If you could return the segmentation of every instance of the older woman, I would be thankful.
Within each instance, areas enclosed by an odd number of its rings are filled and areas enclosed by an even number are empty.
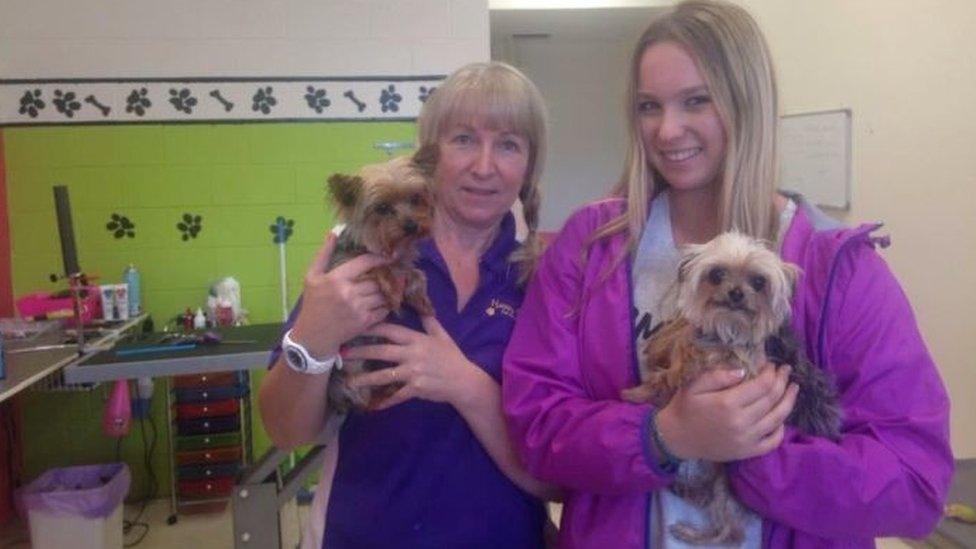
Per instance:
[[[383,385],[394,379],[404,385],[373,412],[350,414],[342,424],[335,443],[329,444],[325,469],[313,507],[310,547],[540,547],[546,518],[541,500],[548,490],[525,473],[516,460],[502,421],[499,386],[501,361],[522,297],[521,283],[531,270],[536,256],[535,231],[539,205],[538,185],[545,148],[545,108],[537,88],[517,70],[501,63],[471,64],[452,74],[426,102],[420,116],[417,162],[433,168],[435,212],[430,239],[421,242],[417,266],[424,272],[436,317],[418,318],[412,310],[383,323],[389,312],[376,306],[377,285],[358,276],[384,259],[366,254],[325,273],[336,241],[328,237],[306,276],[302,300],[288,332],[289,340],[304,347],[313,359],[323,361],[337,354],[342,343],[361,333],[385,337],[387,344],[348,348],[342,356],[351,359],[380,359],[396,364],[392,368],[363,375],[352,382],[359,386]],[[259,391],[262,416],[272,440],[283,449],[318,439],[330,416],[325,397],[329,374],[307,375],[291,370],[279,356]],[[516,242],[512,205],[521,198],[529,234],[523,243]]]

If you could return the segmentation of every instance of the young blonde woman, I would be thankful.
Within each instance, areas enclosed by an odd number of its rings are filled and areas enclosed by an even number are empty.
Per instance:
[[[411,309],[385,320],[390,312],[378,307],[378,287],[357,277],[384,259],[366,254],[325,273],[336,240],[330,235],[307,272],[302,299],[287,328],[290,341],[302,346],[318,362],[336,356],[342,343],[362,333],[383,337],[388,344],[349,348],[343,358],[388,360],[394,367],[367,374],[352,382],[360,386],[385,385],[394,380],[404,385],[375,411],[349,414],[327,447],[326,463],[313,506],[305,547],[495,548],[533,548],[542,546],[546,520],[542,500],[552,492],[526,474],[516,458],[504,427],[500,401],[501,358],[522,299],[521,281],[535,264],[535,230],[539,204],[538,185],[545,149],[545,107],[535,85],[508,64],[469,64],[448,77],[424,105],[419,120],[419,149],[414,159],[432,167],[435,203],[432,237],[420,242],[417,266],[425,273],[435,316],[420,318]],[[325,398],[329,374],[309,375],[293,371],[278,354],[259,392],[262,416],[272,440],[283,449],[319,438],[331,414]],[[511,207],[521,198],[529,233],[523,244],[517,243]]]
[[[685,459],[725,462],[735,496],[750,510],[743,519],[747,547],[871,547],[877,536],[922,536],[936,524],[952,471],[946,392],[920,335],[906,297],[875,249],[877,225],[841,228],[799,197],[776,193],[776,90],[770,56],[762,33],[747,11],[726,2],[685,1],[651,23],[634,50],[627,108],[632,136],[627,165],[612,197],[576,211],[544,255],[528,291],[504,361],[503,403],[515,444],[529,472],[566,489],[559,542],[561,547],[681,547],[667,528],[679,520],[702,525],[702,513],[667,490]],[[788,369],[766,364],[758,377],[743,382],[738,371],[713,372],[688,385],[660,410],[619,400],[621,390],[638,384],[638,350],[653,329],[672,312],[661,299],[677,273],[681,245],[704,242],[729,229],[760,238],[803,271],[793,297],[792,324],[810,358],[834,377],[844,415],[840,441],[809,437],[784,424],[794,404],[797,389],[788,383]]]

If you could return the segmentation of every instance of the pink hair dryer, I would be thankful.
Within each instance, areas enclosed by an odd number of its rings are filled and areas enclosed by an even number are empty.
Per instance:
[[[104,410],[102,421],[102,429],[104,434],[109,437],[121,437],[128,434],[131,420],[131,399],[128,382],[127,380],[116,380]]]

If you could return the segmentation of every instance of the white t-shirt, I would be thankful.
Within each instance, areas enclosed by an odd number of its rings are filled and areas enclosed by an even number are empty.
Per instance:
[[[664,299],[676,280],[681,254],[674,243],[667,195],[666,191],[657,196],[652,203],[648,220],[636,251],[632,268],[634,333],[638,359],[643,369],[646,358],[642,350],[651,334],[673,311],[673,304]],[[659,490],[652,494],[650,510],[650,530],[649,547],[655,549],[700,548],[681,542],[669,534],[668,527],[682,520],[694,524],[706,524],[706,518],[702,510],[679,497],[669,490]],[[749,510],[745,510],[744,528],[745,538],[740,547],[748,548],[761,546],[762,523],[760,518]],[[780,218],[778,249],[796,210],[796,203],[789,201]],[[678,475],[692,475],[696,465],[694,461],[682,462]]]

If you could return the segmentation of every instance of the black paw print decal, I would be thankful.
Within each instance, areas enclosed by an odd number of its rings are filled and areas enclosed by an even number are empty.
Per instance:
[[[398,103],[402,100],[402,96],[395,91],[395,87],[392,83],[387,89],[382,90],[380,98],[381,108],[382,112],[389,112],[387,111],[397,112],[399,109]]]
[[[312,86],[307,86],[307,92],[304,97],[310,108],[321,114],[323,110],[331,105],[331,101],[326,97],[327,91],[324,89],[317,89]]]
[[[169,101],[177,111],[181,111],[187,114],[191,114],[193,108],[197,103],[197,99],[192,96],[191,92],[188,88],[184,88],[178,91],[172,88],[169,91],[170,96]]]
[[[276,244],[280,244],[286,242],[293,232],[294,220],[290,219],[286,219],[282,216],[278,216],[273,224],[269,227],[271,232],[274,234],[273,241]]]
[[[418,97],[419,101],[424,102],[433,94],[436,89],[436,86],[431,86],[429,89],[425,86],[419,86],[419,93]]]
[[[130,113],[134,112],[138,116],[144,116],[145,112],[153,105],[147,95],[149,91],[144,87],[139,89],[133,89],[127,97],[126,100],[127,104],[126,108],[126,112]]]
[[[54,92],[55,98],[52,100],[59,112],[65,114],[68,118],[72,118],[75,112],[79,110],[82,106],[80,102],[76,100],[76,94],[70,91],[66,92],[62,92],[59,88]]]
[[[271,109],[277,102],[273,95],[273,89],[270,85],[263,88],[259,88],[253,97],[253,101],[252,110],[261,112],[266,115],[270,113]]]
[[[135,234],[134,231],[135,225],[125,216],[114,213],[111,216],[111,220],[106,225],[106,229],[110,231],[116,239],[120,239],[124,237],[134,238]]]
[[[45,108],[46,104],[41,98],[41,89],[36,89],[34,90],[26,90],[20,101],[19,114],[27,114],[32,118],[36,118],[41,110]]]
[[[202,230],[202,217],[199,215],[193,215],[188,213],[184,213],[181,221],[177,224],[177,228],[182,232],[182,240],[187,241],[191,238],[196,238],[198,233]]]

